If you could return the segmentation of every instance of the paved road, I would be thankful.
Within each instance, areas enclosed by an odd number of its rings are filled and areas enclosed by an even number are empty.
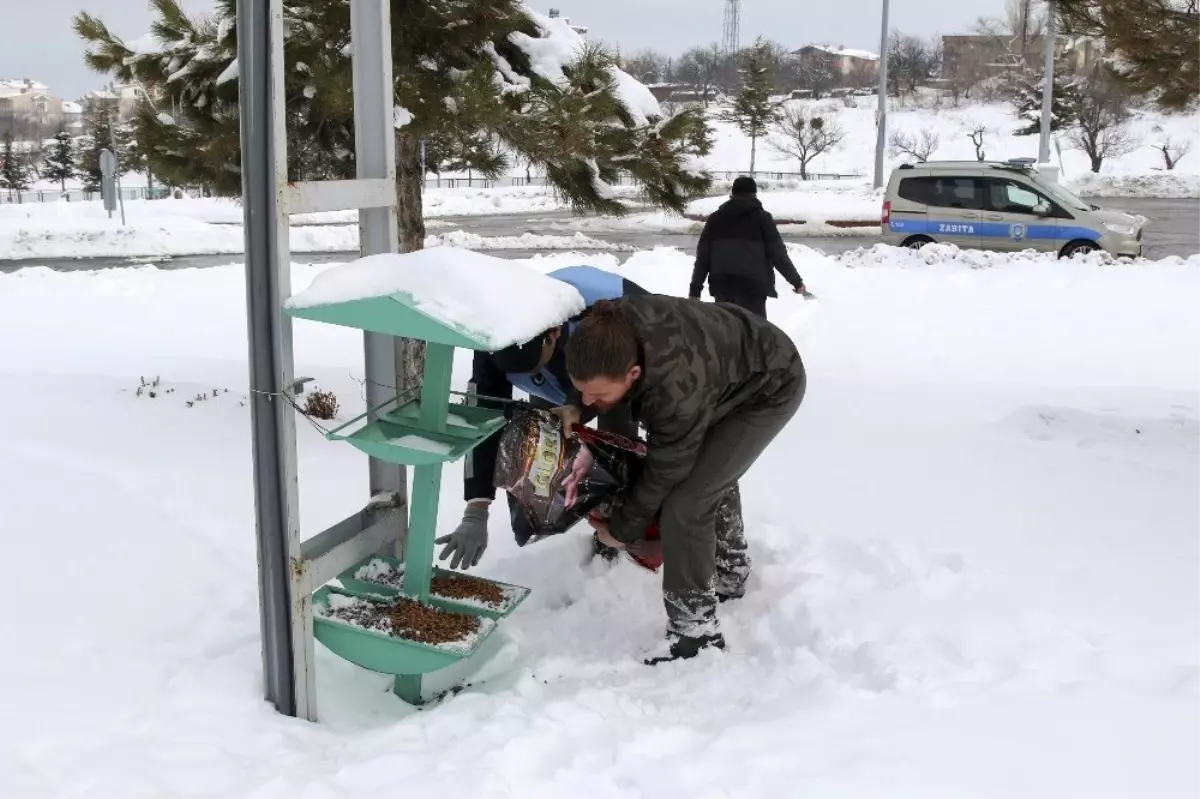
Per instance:
[[[436,231],[459,228],[484,236],[512,236],[528,232],[536,234],[569,235],[581,229],[589,236],[609,242],[627,244],[641,249],[668,245],[689,253],[694,253],[696,238],[694,233],[626,229],[594,219],[578,220],[565,213],[461,217],[441,219]],[[1149,219],[1145,236],[1147,258],[1160,258],[1172,255],[1186,256],[1200,253],[1200,199],[1102,199],[1092,201],[1099,205],[1144,215]],[[240,262],[242,256],[226,254],[148,258],[35,259],[0,261],[0,272],[11,272],[28,266],[47,266],[62,271],[88,270],[150,264],[169,269],[205,267]],[[850,235],[831,237],[811,237],[785,233],[785,239],[834,254],[878,243],[878,235]],[[294,259],[301,262],[322,263],[348,260],[356,253],[294,253]],[[497,250],[490,253],[509,258],[527,258],[535,253],[529,250]],[[623,260],[628,255],[617,252],[617,257]]]

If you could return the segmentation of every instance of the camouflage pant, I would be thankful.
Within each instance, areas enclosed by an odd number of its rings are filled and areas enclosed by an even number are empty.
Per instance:
[[[738,482],[797,411],[805,393],[806,382],[802,369],[791,383],[770,400],[736,411],[711,428],[695,459],[690,475],[674,488],[663,506],[661,521],[663,548],[663,588],[668,636],[702,637],[719,633],[716,611],[719,596],[741,597],[750,570]]]
[[[715,572],[711,585],[699,588],[664,589],[664,601],[668,618],[668,634],[695,637],[714,634],[718,630],[716,611],[719,598],[737,598],[744,595],[746,582],[751,570],[751,562],[748,558],[739,486],[735,483],[722,497],[715,518]]]

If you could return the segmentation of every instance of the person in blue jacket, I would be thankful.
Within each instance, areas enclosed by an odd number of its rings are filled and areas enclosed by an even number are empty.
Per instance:
[[[527,392],[531,404],[548,409],[568,405],[569,393],[575,390],[566,370],[565,345],[578,318],[548,330],[528,342],[491,353],[477,351],[474,355],[470,392],[485,397],[511,399],[514,387]],[[466,570],[478,564],[488,545],[488,513],[496,492],[493,483],[500,436],[498,432],[469,452],[464,467],[464,497],[466,504],[462,521],[453,533],[437,539],[435,543],[444,546],[438,559],[452,558],[449,568]],[[643,288],[619,275],[592,266],[570,266],[551,272],[549,276],[572,286],[580,292],[588,308],[598,301],[649,293]],[[626,407],[597,416],[597,425],[600,430],[632,438],[637,436],[637,426]],[[596,553],[611,557],[617,553],[596,540]]]

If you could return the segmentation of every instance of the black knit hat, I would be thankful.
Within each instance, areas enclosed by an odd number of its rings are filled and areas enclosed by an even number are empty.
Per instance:
[[[529,374],[536,371],[542,356],[542,350],[546,337],[545,332],[526,343],[508,347],[498,351],[493,354],[495,364],[501,371],[510,374]]]
[[[757,192],[757,184],[753,178],[745,176],[740,176],[733,181],[732,190],[732,195],[755,195]]]

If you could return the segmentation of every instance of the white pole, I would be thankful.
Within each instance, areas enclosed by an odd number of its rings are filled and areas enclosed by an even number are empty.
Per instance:
[[[1054,60],[1056,21],[1056,9],[1055,0],[1048,0],[1048,15],[1045,39],[1044,68],[1044,78],[1039,148],[1039,163],[1046,164],[1050,163],[1050,136],[1051,130]]]
[[[881,42],[877,72],[879,78],[877,120],[877,139],[875,159],[874,188],[880,188],[884,182],[884,150],[886,141],[887,99],[887,82],[888,74],[887,63],[889,0],[883,0],[882,9],[882,23]]]

